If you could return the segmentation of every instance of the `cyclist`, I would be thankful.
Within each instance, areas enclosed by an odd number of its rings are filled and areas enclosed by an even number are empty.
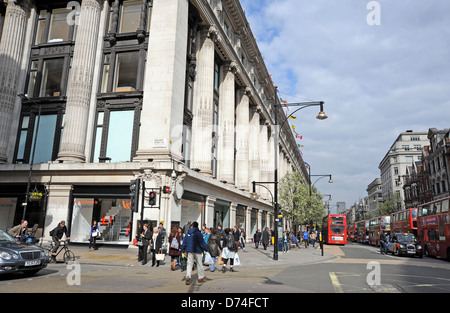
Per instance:
[[[55,245],[52,251],[52,261],[56,261],[56,253],[60,245],[61,241],[62,236],[63,237],[64,233],[69,241],[70,237],[68,237],[68,231],[64,220],[62,220],[55,229],[53,229],[50,233],[50,234]]]

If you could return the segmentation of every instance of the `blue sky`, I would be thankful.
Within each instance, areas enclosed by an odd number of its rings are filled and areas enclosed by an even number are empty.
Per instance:
[[[400,132],[410,130],[427,132],[429,128],[450,128],[450,18],[450,0],[378,0],[379,12],[367,7],[369,0],[241,0],[241,4],[265,61],[267,68],[279,90],[281,97],[289,102],[313,101],[323,100],[329,118],[324,121],[315,120],[316,108],[304,109],[297,114],[297,119],[293,123],[303,139],[298,141],[303,147],[304,160],[311,165],[311,174],[333,174],[334,184],[328,184],[326,179],[318,181],[316,185],[322,194],[332,194],[334,204],[338,201],[346,201],[347,207],[367,195],[366,186],[380,175],[378,165]],[[369,14],[379,13],[380,25],[369,25],[367,18]]]

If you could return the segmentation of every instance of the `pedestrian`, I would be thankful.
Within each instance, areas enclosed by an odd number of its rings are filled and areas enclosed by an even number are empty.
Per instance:
[[[183,238],[185,237],[188,231],[191,227],[191,221],[188,221],[187,224],[186,223],[183,227]]]
[[[140,237],[142,244],[138,246],[139,252],[138,262],[139,261],[141,261],[141,264],[144,265],[147,263],[147,259],[148,251],[149,241],[151,237],[151,232],[148,228],[148,224],[147,223],[143,225],[143,230],[140,236]]]
[[[176,265],[179,264],[179,259],[181,252],[181,236],[179,232],[180,227],[177,230],[177,227],[173,227],[170,235],[169,236],[169,242],[170,244],[169,249],[169,253],[168,253],[171,258],[171,264],[170,268],[173,272],[176,268]]]
[[[380,238],[380,253],[382,254],[386,254],[387,252],[387,238],[385,232],[382,231]]]
[[[20,239],[22,235],[27,235],[27,231],[28,221],[26,220],[22,220],[20,224],[9,229],[7,233],[13,237],[17,239]]]
[[[216,258],[221,255],[220,254],[222,247],[220,241],[220,234],[218,230],[213,230],[215,229],[211,228],[211,233],[207,241],[207,243],[208,251],[211,256],[213,260],[213,262],[210,266],[210,271],[213,272],[215,271],[215,266]]]
[[[262,234],[260,231],[260,229],[257,229],[256,233],[255,233],[253,238],[256,250],[257,249],[259,248],[259,244],[261,240]]]
[[[230,271],[234,273],[234,259],[235,255],[238,250],[238,242],[236,242],[235,238],[231,229],[226,229],[224,233],[224,241],[222,253],[222,257],[224,264],[222,268],[222,272],[225,273],[228,260],[230,260]]]
[[[232,233],[235,241],[237,245],[237,246],[239,250],[240,240],[240,232],[238,228],[236,227],[238,226],[234,226],[233,229]]]
[[[245,251],[245,245],[246,235],[244,229],[241,228],[240,231],[240,244],[242,248],[243,251]]]
[[[315,242],[317,237],[314,231],[310,234],[310,241],[313,247],[314,249],[315,247]]]
[[[204,269],[202,263],[202,255],[203,251],[208,251],[208,248],[198,228],[198,222],[192,222],[192,227],[188,231],[184,238],[181,250],[182,253],[187,253],[187,271],[185,280],[185,284],[188,285],[191,283],[191,278],[194,261],[196,259],[198,274],[198,283],[202,282],[207,278],[204,274]]]
[[[293,244],[295,244],[300,250],[300,246],[296,236],[295,237],[295,233],[294,232],[291,236],[291,240]]]
[[[153,230],[153,235],[152,233],[150,244],[151,244],[152,260],[152,267],[156,265],[157,268],[160,264],[159,259],[157,262],[156,258],[156,254],[162,252],[162,235],[157,227],[154,227]]]
[[[283,234],[283,253],[287,253],[289,249],[288,244],[288,238],[287,231],[284,231]]]
[[[262,241],[264,249],[265,250],[267,250],[267,248],[269,244],[271,237],[269,233],[269,229],[270,228],[266,227],[263,232],[262,235]]]
[[[91,227],[90,237],[89,244],[89,251],[94,251],[96,249],[95,244],[96,246],[96,240],[99,235],[99,229],[97,223],[98,222],[94,220]],[[92,246],[92,250],[91,249]]]
[[[323,237],[321,229],[319,232],[318,238],[321,251],[322,257],[323,255]]]
[[[305,230],[303,233],[303,239],[305,247],[306,249],[308,245],[309,247],[309,233]]]

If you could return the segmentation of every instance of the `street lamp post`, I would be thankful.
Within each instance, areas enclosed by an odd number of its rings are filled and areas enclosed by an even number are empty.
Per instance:
[[[31,179],[33,168],[35,152],[36,145],[40,122],[41,110],[41,104],[38,104],[31,100],[30,99],[27,95],[22,94],[18,94],[18,95],[21,99],[33,102],[33,103],[38,105],[38,115],[37,122],[34,135],[34,140],[32,149],[31,160],[29,163],[29,172],[26,191],[22,220],[25,220],[25,216],[26,214],[29,197],[30,186],[31,184]]]
[[[279,216],[278,207],[278,155],[279,133],[279,129],[281,129],[286,121],[296,112],[307,107],[316,106],[320,106],[320,110],[316,117],[317,119],[322,120],[326,119],[328,117],[323,109],[324,101],[316,102],[309,102],[295,103],[285,104],[286,107],[293,106],[300,106],[292,113],[278,126],[278,108],[281,107],[279,101],[277,89],[279,87],[274,86],[275,90],[274,97],[274,123],[275,127],[274,140],[274,183],[274,220],[275,224],[274,231],[274,238],[276,241],[274,244],[274,250],[273,259],[278,261],[278,214]]]

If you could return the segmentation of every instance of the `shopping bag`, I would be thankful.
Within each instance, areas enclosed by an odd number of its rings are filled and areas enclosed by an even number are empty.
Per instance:
[[[180,260],[180,268],[181,272],[185,271],[187,268],[187,259],[184,254],[185,253],[183,253]]]
[[[218,263],[218,265],[224,265],[224,262],[222,258],[222,254],[220,252]]]
[[[205,258],[204,263],[205,265],[209,265],[213,264],[215,260],[212,257],[209,252],[206,252],[205,254]]]
[[[164,261],[165,257],[166,256],[162,253],[159,253],[155,255],[156,262],[157,261]]]
[[[235,253],[234,260],[234,264],[235,268],[237,266],[241,266],[240,259],[238,253]]]

